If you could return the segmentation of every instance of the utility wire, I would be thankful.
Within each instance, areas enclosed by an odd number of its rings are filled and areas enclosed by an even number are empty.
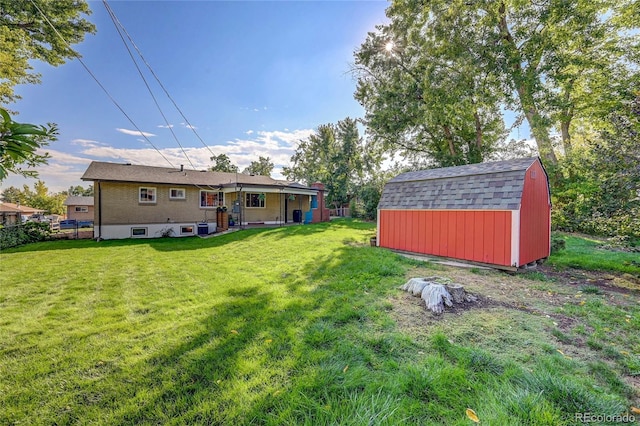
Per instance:
[[[113,23],[132,61],[145,85],[159,112],[163,118],[174,139],[180,148],[183,154],[193,169],[195,170],[196,168],[183,147],[159,104],[137,62],[122,33],[121,28],[124,30],[124,28],[115,15],[113,11],[108,4],[106,0],[103,0],[103,3],[110,16]]]
[[[151,73],[168,98],[184,120],[186,125],[191,129],[200,141],[208,150],[212,156],[216,156],[211,149],[200,136],[193,125],[189,121],[185,115],[176,103],[158,77],[151,66],[147,61],[138,47],[126,29],[111,10],[106,0],[103,0],[104,6],[111,12],[109,12],[112,17],[122,29],[127,38]]]
[[[81,58],[79,54],[72,49],[70,44],[67,41],[38,6],[34,0],[30,0],[31,3],[54,31],[56,34],[75,55],[75,56],[84,68],[112,102],[123,114],[140,134],[162,157],[172,168],[176,168],[170,161],[149,139],[133,120],[124,110],[90,69]]]

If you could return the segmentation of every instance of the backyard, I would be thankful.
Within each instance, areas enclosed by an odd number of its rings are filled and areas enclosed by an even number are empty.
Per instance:
[[[376,225],[343,218],[329,223],[268,229],[250,229],[210,238],[101,241],[78,240],[35,243],[1,252],[0,259],[0,424],[342,424],[427,424],[470,425],[477,416],[482,425],[580,425],[588,412],[602,424],[615,424],[631,416],[640,417],[640,254],[603,248],[600,241],[565,234],[567,248],[537,270],[515,275],[481,268],[460,269],[416,260],[368,244]],[[435,317],[419,299],[397,289],[410,278],[435,275],[462,284],[479,299]]]

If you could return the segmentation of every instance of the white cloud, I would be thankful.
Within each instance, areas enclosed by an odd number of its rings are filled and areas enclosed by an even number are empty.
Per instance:
[[[172,128],[175,126],[172,124],[168,124],[170,125],[159,125],[156,127],[161,128],[167,129]]]
[[[149,146],[135,149],[113,147],[101,142],[84,139],[75,139],[71,144],[80,146],[80,152],[70,153],[48,149],[51,157],[48,164],[38,168],[39,178],[45,182],[50,191],[59,192],[76,185],[88,186],[91,182],[83,182],[80,178],[91,161],[129,162],[135,164],[168,167],[172,166],[177,168],[183,165],[187,169],[203,170],[211,166],[210,156],[225,153],[241,171],[260,156],[269,157],[275,166],[271,177],[283,180],[282,168],[288,164],[300,140],[306,138],[314,132],[310,129],[290,131],[249,131],[246,138],[230,141],[223,145],[213,145],[209,147],[184,147],[188,160],[180,148],[163,148],[158,151]],[[0,184],[0,189],[12,186],[22,187],[25,183],[32,187],[36,180],[12,176]]]
[[[194,130],[192,129],[197,129],[198,127],[185,123],[179,123],[186,128],[190,129]]]
[[[152,137],[157,135],[147,132],[146,132],[135,130],[124,129],[120,128],[116,128],[116,131],[120,132],[124,134],[135,136],[139,136]]]
[[[253,130],[249,130],[245,132],[245,134],[250,135],[254,133],[254,132]]]
[[[88,139],[75,139],[70,142],[75,145],[85,146],[85,147],[89,146],[93,146],[104,145],[103,143],[96,141]]]

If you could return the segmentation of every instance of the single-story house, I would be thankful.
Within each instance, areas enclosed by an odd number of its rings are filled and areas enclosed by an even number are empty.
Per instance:
[[[45,211],[41,209],[37,209],[31,207],[13,203],[8,203],[0,202],[0,224],[5,225],[13,225],[24,222],[29,219],[33,215],[43,214]]]
[[[547,173],[538,157],[416,171],[401,174],[392,179],[385,185],[378,207],[377,245],[397,250],[445,257],[505,267],[509,269],[516,268],[547,258],[550,253],[551,200]]]
[[[94,190],[94,237],[98,239],[151,238],[165,235],[182,236],[209,234],[216,231],[219,211],[226,210],[229,222],[240,226],[256,224],[282,225],[295,222],[304,223],[329,221],[329,213],[324,204],[324,187],[319,183],[309,187],[293,182],[274,179],[270,177],[208,171],[188,170],[181,166],[179,169],[94,161],[89,166],[82,177],[83,181],[92,181]]]
[[[74,220],[78,222],[89,222],[94,220],[94,196],[68,196],[65,201],[64,204],[67,210],[67,220]]]

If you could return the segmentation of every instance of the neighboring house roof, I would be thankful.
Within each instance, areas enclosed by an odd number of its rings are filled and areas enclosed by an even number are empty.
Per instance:
[[[514,210],[520,207],[525,175],[526,170],[539,158],[533,157],[520,159],[416,171],[401,174],[390,180],[385,186],[378,207],[380,209],[481,209]]]
[[[64,203],[64,205],[69,206],[93,206],[94,204],[94,197],[92,196],[68,196]]]
[[[153,184],[163,184],[188,185],[208,187],[261,186],[285,187],[291,189],[309,190],[314,188],[306,187],[298,183],[274,179],[268,176],[250,175],[239,173],[230,173],[169,168],[93,161],[80,179],[96,181],[131,182]]]
[[[0,213],[17,213],[26,214],[43,213],[45,210],[38,209],[27,206],[19,205],[12,203],[6,203],[0,202]]]

